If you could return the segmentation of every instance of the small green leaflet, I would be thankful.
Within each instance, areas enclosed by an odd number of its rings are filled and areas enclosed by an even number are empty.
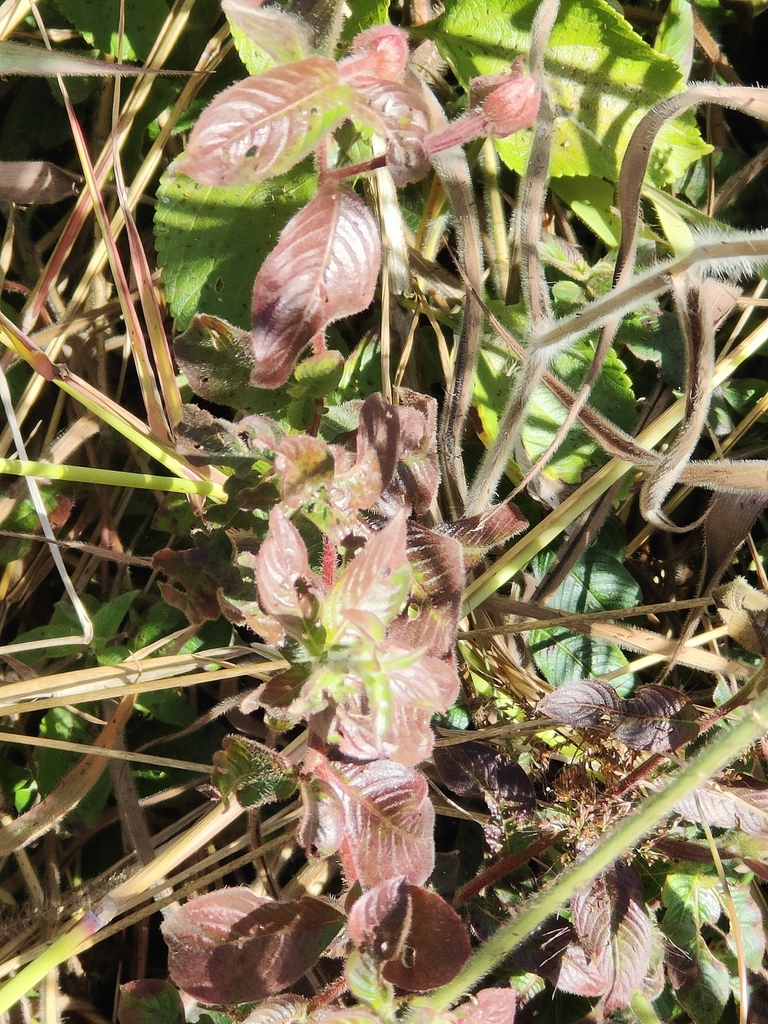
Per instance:
[[[674,62],[651,48],[637,36],[623,17],[606,0],[563,0],[545,54],[544,65],[556,119],[550,174],[557,177],[591,174],[616,180],[621,159],[633,129],[645,112],[658,101],[680,90],[683,78]],[[530,29],[538,3],[524,0],[446,0],[444,16],[421,31],[433,39],[465,88],[473,76],[504,71],[518,54],[528,55],[531,43]],[[649,170],[650,180],[661,187],[679,178],[690,163],[711,150],[703,141],[692,116],[686,116],[661,130]],[[503,161],[518,173],[525,168],[532,132],[521,132],[497,145]]]
[[[214,768],[212,775],[212,782],[224,797],[236,796],[245,807],[252,807],[286,799],[292,794],[295,788],[296,769],[292,764],[270,749],[244,737],[235,735],[224,738],[221,750],[213,756]]]

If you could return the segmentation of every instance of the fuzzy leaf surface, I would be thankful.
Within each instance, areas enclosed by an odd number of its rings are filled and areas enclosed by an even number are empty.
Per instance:
[[[275,248],[264,261],[254,283],[252,310],[252,342],[256,365],[251,376],[251,384],[260,387],[275,388],[286,382],[301,351],[334,320],[360,312],[371,303],[377,281],[381,257],[381,245],[377,224],[364,202],[350,190],[326,186],[286,225]]]
[[[628,1007],[632,996],[641,988],[649,968],[652,950],[651,922],[642,899],[640,876],[635,866],[619,862],[573,897],[571,905],[574,926],[589,957],[598,967],[605,981],[605,1006],[607,1011]]]
[[[513,1024],[515,1016],[516,1000],[515,990],[511,988],[485,988],[476,993],[471,1000],[458,1008],[456,1015],[461,1024]]]
[[[265,7],[257,0],[222,0],[222,10],[230,21],[255,42],[279,64],[285,64],[299,61],[311,55],[312,51],[311,31],[302,20],[277,6]]]
[[[340,81],[337,63],[327,57],[311,56],[303,60],[273,68],[231,86],[213,100],[198,120],[177,169],[203,184],[234,187],[255,184],[286,172],[311,152],[323,138],[349,116],[354,93]]]
[[[555,177],[593,174],[616,181],[620,161],[632,131],[648,108],[682,87],[682,74],[671,60],[653,51],[609,4],[598,0],[563,0],[543,58],[555,115],[555,133],[549,172]],[[516,56],[530,53],[533,6],[526,0],[496,0],[486,3],[447,0],[443,17],[434,23],[429,33],[465,88],[475,75],[505,72]],[[656,159],[652,159],[650,174],[654,183],[661,186],[679,177],[689,163],[707,151],[692,117],[676,120],[660,133]],[[521,133],[497,145],[504,162],[520,173],[524,168],[530,144],[530,133]]]
[[[287,799],[295,788],[295,768],[291,763],[270,748],[246,737],[233,735],[224,738],[221,749],[213,757],[214,768],[211,780],[224,797],[236,796],[244,807],[257,807],[266,803]]]
[[[257,559],[256,574],[260,603],[267,614],[273,616],[287,633],[299,640],[311,640],[317,631],[317,622],[320,612],[320,596],[312,582],[306,547],[298,531],[278,505],[270,510],[268,537],[261,546]]]
[[[118,1013],[119,1024],[184,1024],[185,1016],[178,990],[170,982],[157,979],[146,978],[121,985]]]
[[[768,837],[768,790],[754,789],[743,786],[720,786],[710,782],[696,791],[698,802],[692,796],[685,799],[676,806],[676,811],[692,822],[700,822],[703,815],[712,827],[731,829],[740,829],[750,835],[760,837]]]
[[[538,711],[576,728],[599,728],[609,732],[631,749],[651,751],[657,753],[672,750],[695,739],[698,734],[697,715],[695,708],[684,694],[670,688],[654,685],[641,686],[636,695],[627,699],[621,698],[611,686],[598,680],[591,679],[571,683],[545,696],[538,704]]]
[[[384,628],[402,607],[410,586],[411,572],[406,553],[406,529],[405,516],[401,513],[382,529],[371,535],[363,549],[340,575],[325,603],[323,620],[330,642],[337,644],[349,644],[360,634],[351,625],[344,611],[357,610],[371,614]]]
[[[236,188],[225,188],[202,184],[183,174],[165,174],[160,183],[155,210],[155,235],[158,259],[171,312],[176,319],[179,330],[185,331],[195,313],[211,314],[243,329],[250,328],[253,282],[265,257],[273,248],[285,223],[310,200],[315,191],[315,177],[306,163],[286,174],[260,183]],[[247,386],[252,358],[249,353],[242,364],[242,385]],[[231,395],[227,404],[256,411],[250,402],[245,405]],[[247,240],[247,244],[233,244],[232,224],[237,224],[238,239]]]
[[[425,778],[412,768],[381,759],[365,764],[336,766],[325,760],[316,770],[332,787],[341,801],[344,824],[343,858],[348,881],[357,878],[363,886],[370,888],[400,874],[412,885],[422,885],[432,872],[435,855],[433,837],[434,813]]]
[[[310,897],[285,903],[269,901],[242,887],[209,893],[191,900],[170,914],[163,923],[162,931],[169,948],[169,970],[174,981],[184,990],[203,1002],[228,1004],[255,1001],[280,992],[309,969],[342,926],[343,917],[326,903]]]

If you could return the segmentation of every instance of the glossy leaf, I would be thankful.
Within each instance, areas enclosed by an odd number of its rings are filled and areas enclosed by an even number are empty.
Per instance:
[[[244,807],[257,807],[267,803],[287,799],[295,789],[296,769],[288,760],[269,748],[255,741],[242,736],[229,736],[224,738],[221,750],[214,754],[213,762],[214,766],[211,781],[223,797],[236,796]]]
[[[337,65],[331,58],[312,56],[297,62],[273,68],[233,85],[217,96],[198,119],[177,169],[203,184],[218,186],[237,186],[252,185],[286,172],[311,152],[323,138],[350,115],[353,93],[349,87],[341,83]]]
[[[344,825],[344,838],[341,849],[347,879],[350,884],[356,879],[364,886],[370,888],[394,876],[403,875],[411,885],[422,885],[430,875],[434,865],[434,848],[433,835],[434,812],[424,777],[413,769],[387,760],[378,760],[365,764],[333,765],[325,760],[316,770],[331,786],[341,801]]]
[[[256,365],[251,375],[251,384],[274,389],[287,380],[301,351],[334,320],[357,313],[366,308],[372,300],[378,276],[381,254],[380,240],[376,222],[363,201],[350,190],[326,186],[286,225],[276,247],[264,261],[254,284],[252,310],[252,343]]]
[[[261,0],[222,0],[221,7],[228,19],[255,42],[279,64],[295,62],[309,56],[312,52],[312,44],[311,31],[301,19],[277,6],[264,7]]]
[[[309,897],[285,903],[277,903],[258,896],[246,887],[216,891],[194,899],[171,913],[163,922],[162,931],[169,948],[169,970],[174,981],[193,997],[208,1003],[229,1003],[252,1002],[282,991],[309,969],[342,926],[343,917],[325,902]]]

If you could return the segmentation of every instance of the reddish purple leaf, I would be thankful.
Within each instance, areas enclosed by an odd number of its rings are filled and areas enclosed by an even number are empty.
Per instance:
[[[337,472],[334,483],[343,493],[346,500],[353,508],[361,509],[371,508],[392,479],[397,462],[399,434],[400,433],[398,411],[394,406],[387,405],[379,394],[368,397],[362,404],[356,439],[356,460],[354,464],[341,472]]]
[[[386,980],[407,991],[424,991],[436,988],[454,979],[469,958],[471,947],[465,926],[454,909],[439,896],[416,885],[407,885],[407,891],[411,909],[411,922],[401,955],[386,962],[382,974]]]
[[[409,46],[408,34],[402,29],[390,25],[374,26],[358,34],[352,44],[353,54],[341,63],[339,69],[342,81],[353,86],[357,90],[366,88],[370,83],[382,80],[393,82],[399,81],[405,70],[408,58]]]
[[[436,532],[455,538],[462,546],[469,564],[475,564],[484,553],[524,530],[529,524],[514,505],[506,503],[492,507],[479,515],[451,522],[443,523],[436,527]]]
[[[411,182],[421,180],[428,172],[431,165],[425,142],[430,126],[430,121],[428,108],[419,90],[411,84],[382,81],[370,85],[356,100],[353,113],[384,136],[387,146],[386,164],[396,186],[403,187]]]
[[[312,34],[308,26],[299,18],[276,5],[263,7],[263,0],[222,0],[222,9],[229,19],[280,65],[301,60],[312,53]]]
[[[639,688],[636,695],[623,701],[614,730],[614,736],[631,749],[647,750],[657,753],[675,749],[694,740],[699,734],[698,712],[686,695],[677,690],[657,685],[647,685]]]
[[[427,512],[436,494],[440,478],[437,445],[437,404],[435,400],[407,389],[399,389],[400,404],[397,408],[400,427],[398,459],[395,475],[382,498],[382,505],[390,517],[398,507],[421,514]]]
[[[215,98],[198,119],[177,168],[203,184],[230,187],[255,184],[285,172],[314,150],[321,139],[349,117],[354,91],[340,82],[338,64],[327,57],[311,56],[297,62],[276,67],[231,86]]]
[[[676,805],[676,811],[689,821],[700,823],[703,815],[708,824],[712,827],[731,829],[740,829],[749,835],[765,838],[768,837],[768,789],[750,788],[746,786],[731,786],[719,785],[712,782],[696,789],[696,796],[687,797]]]
[[[451,538],[443,536],[409,521],[407,539],[407,553],[412,572],[411,593],[407,608],[391,623],[389,637],[406,647],[426,649],[429,654],[453,663],[453,651],[460,613],[462,592],[465,578],[463,554],[460,545]]]
[[[318,778],[313,778],[302,783],[302,817],[299,829],[299,839],[309,856],[319,858],[330,856],[338,851],[344,839],[344,811],[341,801],[333,788],[329,783]]]
[[[351,939],[356,947],[379,963],[399,957],[411,926],[412,908],[407,882],[402,875],[387,880],[365,893],[355,902],[348,916],[347,927]]]
[[[384,756],[405,765],[417,765],[432,753],[433,739],[430,722],[433,713],[443,713],[454,701],[459,691],[459,681],[454,665],[424,655],[411,664],[399,667],[389,664],[382,657],[381,666],[386,679],[386,703],[380,714],[369,691],[365,698],[360,694],[346,698],[339,706],[331,729],[341,734],[340,750],[348,757],[368,761]],[[377,647],[382,655],[394,646],[384,642]]]
[[[524,970],[547,979],[556,987],[568,992],[589,997],[601,996],[605,988],[605,980],[599,968],[593,964],[578,940],[574,927],[569,921],[558,917],[548,919],[517,946],[513,954],[515,962]]]
[[[377,283],[381,254],[380,238],[376,222],[366,205],[350,190],[324,186],[310,203],[291,219],[281,234],[277,246],[265,259],[255,281],[253,295],[253,329],[251,337],[256,364],[249,381],[256,387],[275,388],[286,382],[301,351],[334,320],[360,312],[370,304]]]
[[[621,699],[612,686],[592,679],[571,683],[545,696],[537,705],[537,711],[558,721],[580,728],[594,728],[612,720],[610,716],[621,707]]]
[[[363,886],[370,888],[394,876],[403,875],[411,884],[418,885],[425,883],[434,866],[434,845],[433,836],[434,812],[425,778],[413,769],[387,760],[379,760],[361,765],[339,765],[326,761],[318,763],[316,773],[331,785],[341,801],[344,824],[344,839],[341,849],[348,882],[358,879]]]
[[[666,752],[692,740],[698,735],[697,712],[686,696],[678,691],[663,686],[649,685],[641,687],[635,697],[623,700],[609,684],[590,679],[571,683],[549,694],[538,703],[537,710],[560,721],[578,728],[600,728],[609,732],[631,749]]]
[[[370,536],[363,549],[343,571],[326,599],[322,622],[327,631],[329,643],[340,644],[354,642],[360,635],[345,614],[347,610],[369,613],[381,624],[382,630],[400,610],[409,591],[411,574],[406,554],[406,529],[405,516],[401,513],[382,529]]]
[[[303,639],[313,630],[318,619],[321,605],[321,598],[310,571],[306,547],[299,533],[279,506],[274,506],[270,512],[268,537],[261,546],[257,559],[256,570],[259,599],[265,612],[275,618],[287,633],[298,639]]]
[[[323,901],[309,897],[285,903],[277,903],[255,895],[251,890],[243,887],[212,892],[194,899],[171,913],[162,924],[162,931],[169,948],[169,972],[180,988],[204,1003],[235,1003],[255,1001],[277,993],[292,984],[311,967],[343,924],[342,915]]]
[[[182,610],[193,624],[197,625],[208,620],[217,619],[221,612],[216,596],[217,588],[235,589],[240,582],[236,571],[230,567],[225,567],[207,548],[195,547],[178,551],[163,549],[156,552],[153,558],[153,567],[162,571],[172,582],[160,584],[161,593],[167,603]]]
[[[438,747],[434,754],[435,764],[444,783],[455,792],[463,796],[490,795],[495,803],[502,801],[513,805],[522,813],[531,814],[535,808],[535,794],[532,784],[523,769],[505,754],[488,745],[475,741]]]
[[[628,1006],[632,995],[641,989],[650,965],[653,948],[651,923],[642,898],[640,877],[637,868],[624,862],[617,862],[614,866],[593,881],[572,898],[571,907],[574,926],[585,950],[591,961],[599,970],[605,982],[605,1007],[608,1012]]]
[[[463,1024],[513,1024],[516,1005],[516,992],[510,988],[488,988],[480,991],[470,998],[470,1001],[460,1006],[456,1012],[457,1019]]]

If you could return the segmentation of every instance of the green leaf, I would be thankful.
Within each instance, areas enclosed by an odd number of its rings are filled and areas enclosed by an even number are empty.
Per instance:
[[[212,781],[224,797],[235,795],[245,807],[254,807],[288,798],[294,792],[296,771],[293,765],[274,751],[256,742],[241,736],[229,736],[224,739],[221,750],[214,755]]]
[[[205,312],[227,320],[240,327],[250,329],[252,289],[256,274],[267,253],[273,248],[285,223],[313,196],[316,180],[306,163],[285,175],[253,186],[238,188],[223,188],[202,185],[181,174],[164,176],[158,191],[155,224],[157,251],[170,308],[180,330],[184,330],[195,313]]]
[[[350,43],[356,35],[368,28],[378,25],[387,24],[389,20],[389,0],[356,0],[346,8],[349,12],[342,30],[341,43]]]
[[[590,405],[624,430],[631,430],[636,414],[632,384],[624,364],[611,349],[608,354],[591,396]],[[548,389],[541,384],[533,393],[521,434],[523,444],[532,461],[536,461],[545,451],[565,419],[566,411]],[[544,471],[546,476],[572,484],[579,483],[588,466],[605,464],[607,457],[596,441],[580,427],[574,426]],[[577,390],[593,360],[593,346],[587,341],[579,341],[554,361],[552,368],[556,375],[573,390]]]
[[[156,979],[141,979],[121,986],[118,1016],[119,1024],[184,1024],[184,1010],[178,990],[169,982]]]
[[[692,950],[703,924],[713,925],[717,923],[722,913],[718,889],[720,883],[716,875],[693,869],[689,872],[668,874],[662,892],[662,901],[665,908],[665,913],[662,923],[662,929],[672,943],[684,950]]]
[[[82,758],[83,754],[41,747],[37,759],[37,780],[41,796],[45,797],[51,793],[66,775]],[[92,737],[86,730],[82,720],[63,706],[47,711],[40,725],[40,736],[82,744],[88,747],[92,742]],[[93,787],[67,817],[67,821],[77,827],[92,827],[105,805],[111,788],[110,773],[104,771]]]
[[[695,1024],[718,1024],[731,994],[729,971],[712,953],[704,941],[699,938],[682,970],[674,974],[674,968],[669,969],[674,978],[673,982],[680,1005],[690,1016]]]
[[[64,16],[71,22],[89,43],[105,53],[118,57],[118,33],[120,0],[56,0],[56,5]],[[125,0],[125,32],[121,56],[123,60],[146,60],[169,13],[165,0]]]
[[[586,612],[631,607],[639,603],[641,599],[640,588],[618,559],[596,546],[591,549],[578,560],[563,582],[554,592],[550,600],[551,607],[570,612]],[[538,668],[552,685],[559,688],[573,682],[615,671],[627,666],[627,660],[621,651],[612,644],[560,629],[532,631],[530,637],[531,653]],[[535,570],[540,576],[552,557],[548,556],[537,560]],[[621,693],[629,680],[620,677],[610,683]]]
[[[119,630],[121,624],[134,600],[138,595],[139,591],[131,591],[120,595],[101,607],[93,617],[94,635],[94,644],[97,649],[103,648],[115,637]]]
[[[685,80],[690,76],[694,44],[694,21],[692,5],[688,0],[670,0],[659,27],[654,46],[655,50],[669,57],[678,65]]]
[[[621,158],[635,125],[654,103],[681,89],[681,73],[672,60],[656,52],[636,35],[624,18],[606,0],[563,0],[545,52],[544,65],[555,114],[555,133],[550,171],[553,176],[594,175],[616,181]],[[466,90],[470,77],[505,71],[516,56],[529,54],[531,42],[530,29],[538,4],[535,0],[448,0],[444,16],[421,31],[433,39]],[[692,117],[684,117],[661,131],[649,172],[652,182],[663,185],[677,179],[691,162],[708,151]],[[508,166],[520,173],[526,164],[532,133],[528,130],[496,144],[502,158]]]
[[[729,880],[729,887],[740,931],[745,962],[750,971],[758,973],[762,970],[763,960],[766,950],[766,938],[760,907],[744,879],[730,875]],[[727,940],[729,950],[733,957],[732,972],[735,976],[737,972],[736,958],[738,954],[735,938],[735,930],[733,922],[731,922]],[[727,915],[730,911],[723,899],[723,906]]]

